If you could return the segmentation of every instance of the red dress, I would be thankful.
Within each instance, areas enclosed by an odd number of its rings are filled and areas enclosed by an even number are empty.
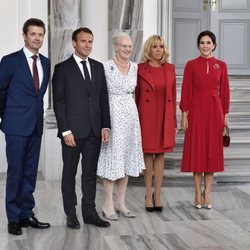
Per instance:
[[[176,112],[176,85],[174,65],[166,63],[159,67],[153,67],[146,63],[138,64],[138,82],[135,95],[138,109],[141,127],[143,152],[148,153],[155,153],[172,152],[175,145]]]
[[[218,172],[224,170],[224,166],[223,147],[222,136],[224,124],[224,115],[229,112],[230,94],[228,78],[227,72],[227,68],[225,63],[212,57],[207,59],[201,56],[188,62],[185,68],[182,89],[180,106],[181,112],[188,112],[188,129],[185,134],[181,170],[184,172]]]

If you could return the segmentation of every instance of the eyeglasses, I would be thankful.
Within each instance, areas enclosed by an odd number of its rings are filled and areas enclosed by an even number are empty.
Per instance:
[[[124,49],[132,49],[133,47],[133,45],[118,45],[120,46]]]

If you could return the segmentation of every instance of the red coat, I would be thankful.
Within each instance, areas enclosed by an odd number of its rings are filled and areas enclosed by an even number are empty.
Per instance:
[[[156,139],[156,115],[157,111],[156,98],[156,94],[154,84],[154,80],[151,75],[148,64],[144,63],[138,64],[138,79],[137,86],[135,92],[135,96],[138,109],[141,127],[142,137],[142,142],[143,150],[151,149],[155,147]],[[175,69],[173,64],[165,63],[164,68],[166,75],[166,89],[165,108],[164,127],[164,131],[163,138],[164,148],[171,148],[175,146],[175,128],[177,127],[176,116],[176,84]]]

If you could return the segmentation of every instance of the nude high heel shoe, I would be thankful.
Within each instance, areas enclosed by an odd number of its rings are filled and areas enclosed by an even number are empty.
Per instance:
[[[104,210],[102,207],[102,214],[105,218],[109,220],[115,221],[119,220],[118,219],[117,213],[116,215],[115,213],[113,214],[108,215]]]
[[[204,194],[201,194],[201,203],[196,203],[196,199],[195,198],[194,207],[197,209],[201,209],[202,207],[202,199],[203,201],[202,196]]]
[[[212,204],[207,203],[209,204],[205,204],[205,194],[203,191],[202,195],[203,197],[204,203],[203,207],[207,209],[212,209]]]

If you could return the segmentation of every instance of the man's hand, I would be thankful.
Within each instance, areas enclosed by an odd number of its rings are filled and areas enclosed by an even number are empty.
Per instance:
[[[70,134],[68,134],[63,137],[64,139],[65,144],[70,147],[75,147],[76,145],[74,138],[74,136],[71,132]]]
[[[102,142],[106,142],[105,143],[109,141],[110,133],[109,129],[105,128],[103,128],[101,132]]]

